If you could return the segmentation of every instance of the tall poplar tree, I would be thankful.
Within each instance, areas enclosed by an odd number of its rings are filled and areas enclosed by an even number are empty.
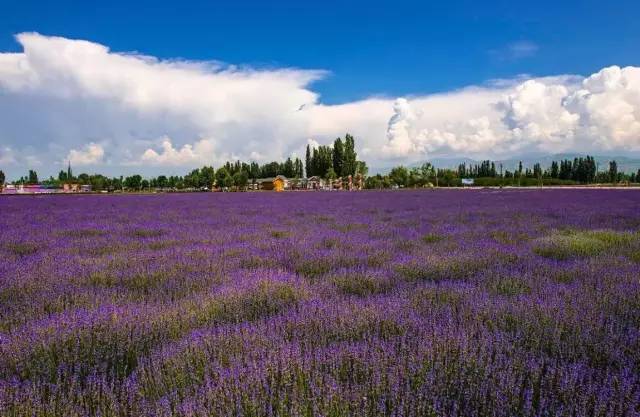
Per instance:
[[[305,164],[306,176],[309,177],[313,175],[311,171],[311,155],[310,148],[309,144],[307,144],[306,149]]]
[[[337,138],[334,142],[333,151],[333,169],[336,174],[340,176],[342,175],[344,162],[345,162],[344,158],[345,156],[343,144],[341,138]]]

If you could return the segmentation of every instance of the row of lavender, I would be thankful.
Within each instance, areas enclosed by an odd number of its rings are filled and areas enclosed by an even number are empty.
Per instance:
[[[5,416],[453,416],[640,416],[640,192],[609,190],[564,190],[520,191],[440,190],[341,194],[296,194],[20,197],[0,199],[0,415]]]

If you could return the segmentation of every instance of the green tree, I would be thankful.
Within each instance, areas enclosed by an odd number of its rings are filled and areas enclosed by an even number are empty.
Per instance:
[[[252,179],[256,179],[260,177],[261,173],[261,170],[259,164],[255,162],[252,162],[251,161],[249,174]]]
[[[558,164],[556,161],[552,161],[550,174],[551,178],[558,178],[559,174],[559,169]]]
[[[248,173],[244,171],[240,171],[235,173],[232,178],[233,184],[240,189],[242,189],[246,188],[248,181]]]
[[[216,186],[223,188],[231,186],[233,181],[231,176],[225,166],[224,166],[220,168],[215,172],[215,180]]]
[[[273,161],[262,166],[261,171],[261,177],[264,178],[268,178],[277,176],[280,172],[281,167],[279,163],[275,161]]]
[[[0,186],[1,188],[4,184],[6,179],[5,174],[1,169],[0,172]]]
[[[285,177],[289,178],[293,178],[295,175],[294,165],[292,159],[288,157],[285,162],[283,168],[282,173]]]
[[[617,161],[613,160],[609,162],[609,181],[613,183],[617,182],[618,176]]]
[[[38,184],[38,176],[35,170],[29,170],[28,177],[28,183],[31,184]]]
[[[341,138],[337,138],[334,142],[332,154],[332,166],[335,174],[342,176],[343,171],[343,167],[345,160],[344,161],[345,156],[343,143]]]
[[[337,177],[337,175],[333,168],[334,167],[329,167],[329,168],[326,173],[325,176],[326,179],[332,181],[336,179]]]
[[[300,178],[304,177],[304,167],[302,161],[298,158],[296,158],[294,162],[295,177]]]
[[[355,142],[354,137],[347,133],[345,136],[344,149],[343,165],[342,170],[340,173],[341,176],[355,175],[356,171],[356,167],[357,155],[355,151]]]
[[[156,182],[157,187],[161,188],[165,188],[168,187],[168,180],[166,176],[165,175],[161,175],[157,177]]]
[[[409,172],[406,167],[402,166],[398,166],[393,168],[390,173],[389,177],[392,183],[398,186],[404,187],[408,186],[409,182]]]
[[[215,169],[211,166],[205,166],[200,169],[198,181],[198,185],[202,188],[205,187],[209,188],[213,187],[216,178],[215,175]]]
[[[134,175],[125,178],[123,183],[125,188],[132,190],[140,190],[140,189],[142,185],[142,177],[139,175]]]
[[[196,188],[200,186],[200,170],[198,169],[194,169],[184,177],[184,183],[187,188]]]
[[[85,173],[80,173],[82,174],[78,175],[78,182],[81,184],[86,185],[90,183],[89,175]]]
[[[310,146],[311,145],[307,144],[306,149],[305,162],[305,166],[306,176],[309,177],[315,175],[312,173],[311,164],[311,155]]]
[[[368,167],[365,161],[356,161],[356,174],[361,174],[363,177],[367,177],[368,173]]]

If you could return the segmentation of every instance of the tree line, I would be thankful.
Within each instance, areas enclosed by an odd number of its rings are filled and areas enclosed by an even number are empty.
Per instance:
[[[616,160],[611,160],[605,170],[599,172],[594,156],[587,156],[551,162],[550,167],[543,169],[540,163],[535,163],[532,168],[525,168],[521,160],[514,170],[503,170],[501,165],[489,160],[482,161],[477,164],[470,164],[462,163],[455,169],[438,169],[429,163],[416,167],[399,166],[392,168],[388,174],[371,176],[367,178],[365,184],[366,188],[419,187],[428,186],[461,186],[463,177],[474,179],[475,185],[486,186],[507,186],[562,185],[618,183],[640,183],[640,168],[637,172],[627,173],[619,171]]]
[[[92,186],[93,190],[127,190],[136,191],[152,189],[199,190],[209,189],[214,186],[225,188],[243,188],[261,178],[270,178],[280,175],[292,179],[315,176],[330,180],[360,174],[365,177],[365,188],[375,189],[398,187],[460,186],[463,178],[473,178],[475,185],[484,186],[499,185],[520,186],[590,184],[640,182],[640,169],[634,173],[620,172],[616,160],[609,162],[606,170],[599,170],[594,157],[590,156],[554,161],[544,170],[539,162],[526,169],[521,161],[515,169],[503,170],[502,164],[487,160],[474,164],[461,163],[456,169],[437,168],[428,162],[417,167],[396,166],[386,175],[379,174],[367,177],[368,168],[365,162],[358,160],[353,136],[346,134],[345,138],[336,138],[332,146],[307,146],[304,164],[299,158],[288,158],[282,162],[274,161],[262,164],[256,162],[228,161],[216,170],[211,166],[205,166],[191,171],[183,176],[171,176],[161,175],[146,179],[139,175],[109,177],[99,174],[90,175],[85,173],[75,176],[70,167],[59,172],[58,176],[39,181],[37,171],[31,170],[14,184],[42,184],[46,186],[59,187],[66,183],[75,183]],[[5,183],[5,175],[0,169],[0,185]]]

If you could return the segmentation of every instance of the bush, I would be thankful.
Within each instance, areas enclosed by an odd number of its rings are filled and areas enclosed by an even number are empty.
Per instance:
[[[349,295],[366,296],[374,294],[378,294],[386,292],[390,290],[392,286],[390,282],[379,277],[364,273],[350,273],[332,277],[331,280],[338,289],[342,292]]]
[[[5,244],[5,249],[17,256],[26,256],[34,254],[39,251],[39,247],[37,244],[29,242],[17,242],[15,243],[9,243]]]
[[[506,296],[513,296],[525,294],[529,293],[531,290],[529,286],[526,282],[519,278],[511,277],[501,277],[491,283],[490,289],[492,293],[499,295]]]
[[[429,233],[424,235],[421,239],[423,242],[428,244],[435,243],[439,242],[447,238],[446,237],[446,236],[435,233]]]
[[[396,271],[405,279],[411,281],[416,281],[423,280],[437,282],[448,280],[463,280],[471,277],[487,267],[489,263],[487,259],[480,257],[456,257],[454,258],[445,258],[429,259],[422,261],[415,261],[397,266]]]
[[[638,241],[638,235],[627,232],[619,232],[608,230],[597,230],[593,231],[574,231],[562,234],[557,234],[537,239],[534,243],[533,252],[541,256],[558,260],[564,260],[572,258],[596,256],[606,252],[628,249],[631,244]]]

